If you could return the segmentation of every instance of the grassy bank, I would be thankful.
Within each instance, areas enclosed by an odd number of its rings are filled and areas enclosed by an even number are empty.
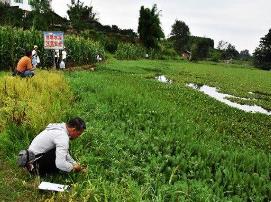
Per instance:
[[[180,61],[151,61],[147,60],[133,61],[112,61],[99,65],[96,72],[83,71],[66,73],[74,97],[74,101],[69,113],[79,115],[86,120],[88,128],[82,137],[72,143],[71,148],[73,155],[77,157],[79,161],[88,166],[88,172],[84,174],[74,174],[45,179],[57,183],[73,184],[73,191],[69,194],[52,195],[33,192],[33,198],[40,199],[62,200],[97,201],[258,201],[270,200],[271,196],[270,169],[270,129],[269,124],[271,119],[268,115],[247,113],[227,106],[203,94],[185,86],[189,82],[204,84],[218,87],[224,92],[244,97],[249,96],[248,92],[269,92],[271,88],[270,73],[250,68],[244,68],[237,65],[212,64],[204,63],[193,64]],[[163,74],[173,80],[173,84],[167,84],[156,81],[153,77]],[[18,200],[23,195],[23,191],[29,193],[30,187],[20,185],[21,193],[13,197]],[[266,107],[270,105],[270,101],[266,99],[262,101],[254,100]],[[33,180],[23,177],[26,182]]]

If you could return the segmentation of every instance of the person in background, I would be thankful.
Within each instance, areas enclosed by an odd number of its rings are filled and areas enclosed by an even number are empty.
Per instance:
[[[61,61],[59,65],[59,68],[62,70],[66,69],[65,68],[66,61],[67,55],[67,53],[65,47],[64,48],[61,52]]]
[[[66,49],[65,47],[62,51],[62,62],[63,60],[65,64],[66,63],[67,55]]]
[[[32,51],[32,65],[34,70],[40,62],[40,61],[37,51],[38,53],[38,46],[36,45],[34,45],[34,49]]]
[[[40,133],[35,137],[29,147],[28,151],[33,154],[34,154],[36,159],[30,164],[28,163],[26,167],[29,172],[33,174],[43,175],[47,174],[54,173],[60,170],[66,172],[78,172],[82,170],[82,167],[70,156],[69,151],[69,141],[78,138],[83,132],[86,128],[85,122],[81,118],[78,117],[70,119],[67,123],[56,123],[50,124]]]
[[[55,61],[55,65],[57,69],[59,66],[59,64],[60,60],[59,62],[60,55],[59,51],[57,48],[54,52]]]
[[[25,55],[26,56],[24,56],[20,59],[18,63],[15,71],[15,75],[18,75],[22,77],[33,77],[34,75],[32,64],[32,53],[31,51],[27,51]]]

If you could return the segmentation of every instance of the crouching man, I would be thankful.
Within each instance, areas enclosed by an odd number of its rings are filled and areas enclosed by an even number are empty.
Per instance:
[[[18,161],[20,166],[26,167],[29,172],[33,174],[43,175],[56,172],[60,170],[67,172],[78,172],[82,170],[82,167],[70,156],[69,151],[69,140],[75,139],[81,135],[86,128],[85,122],[81,118],[77,117],[70,120],[66,123],[62,123],[50,124],[39,134],[35,137],[30,145],[28,150],[24,150],[20,152]]]
[[[21,58],[18,63],[16,68],[15,73],[14,75],[18,75],[22,77],[33,77],[34,75],[34,70],[33,72],[34,68],[32,66],[32,61],[31,63],[32,57],[32,53],[31,51],[27,51],[24,57]]]

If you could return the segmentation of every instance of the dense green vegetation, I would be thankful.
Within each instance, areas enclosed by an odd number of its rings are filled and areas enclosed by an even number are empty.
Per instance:
[[[48,199],[57,201],[61,200],[126,201],[269,201],[271,197],[270,168],[270,115],[247,113],[227,106],[203,94],[185,86],[187,82],[199,83],[219,87],[221,91],[243,97],[248,96],[250,91],[263,93],[268,93],[271,87],[270,73],[252,68],[244,68],[239,65],[233,65],[202,63],[194,64],[181,61],[153,61],[149,60],[129,61],[122,61],[112,60],[107,63],[100,64],[95,72],[82,71],[66,73],[74,98],[66,116],[74,114],[81,116],[86,120],[88,127],[83,136],[71,144],[72,153],[79,161],[88,166],[88,172],[84,174],[61,175],[57,177],[49,177],[45,179],[52,182],[69,184],[73,184],[73,191],[69,193],[52,195],[34,191],[39,179],[30,178],[16,168],[14,156],[16,155],[15,149],[11,152],[5,154],[7,160],[1,166],[0,175],[4,179],[11,177],[7,185],[2,184],[1,190],[6,190],[14,186],[16,193],[0,194],[8,200],[20,200],[26,196],[31,196],[33,201]],[[167,84],[156,81],[154,77],[162,74],[173,80],[173,84]],[[9,131],[16,131],[18,135],[28,134],[35,135],[33,131],[24,131],[19,124]],[[268,99],[262,102],[263,106],[270,106],[270,98],[267,94]],[[25,146],[30,140],[23,139]],[[57,121],[63,121],[62,117]],[[17,175],[11,175],[16,171]]]
[[[33,29],[42,31],[47,30],[59,30],[60,26],[62,30],[66,30],[68,26],[68,20],[64,18],[61,17],[52,11],[49,6],[49,2],[46,0],[32,0],[30,2],[34,9],[33,11],[25,13],[25,11],[24,11],[18,7],[10,7],[8,4],[4,4],[1,0],[0,5],[0,25],[3,26],[8,26],[26,29]]]
[[[21,29],[17,29],[9,27],[0,27],[0,70],[6,70],[10,69],[15,68],[18,61],[22,56],[24,56],[26,51],[32,50],[34,45],[38,45],[39,49],[39,56],[41,60],[41,67],[48,67],[52,66],[53,60],[53,54],[52,50],[45,50],[43,44],[44,40],[43,37],[43,33],[38,31],[25,31]],[[68,55],[67,60],[68,66],[72,65],[73,66],[77,65],[92,64],[96,62],[96,57],[98,53],[102,57],[104,57],[105,53],[104,49],[99,42],[72,35],[67,35],[69,36],[65,36],[65,45],[67,49]]]
[[[268,33],[263,37],[260,40],[260,42],[259,47],[256,48],[254,54],[254,64],[257,66],[263,68],[261,69],[270,70],[271,68],[271,48],[270,50],[271,42],[271,28]]]

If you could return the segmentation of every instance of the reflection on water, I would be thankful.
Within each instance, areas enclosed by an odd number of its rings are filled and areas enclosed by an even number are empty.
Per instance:
[[[162,76],[158,76],[154,78],[163,83],[170,83],[171,85],[172,81],[173,80],[167,79],[164,75],[160,75]]]
[[[232,98],[247,99],[245,98],[241,98],[237,97],[227,94],[219,93],[215,87],[210,87],[206,85],[202,85],[202,86],[191,83],[190,83],[185,86],[198,90],[221,102],[226,104],[232,107],[237,108],[244,111],[249,112],[256,113],[256,112],[265,114],[267,115],[271,115],[271,112],[266,110],[259,106],[255,105],[252,106],[248,105],[242,105],[231,101],[226,99],[227,98]]]

